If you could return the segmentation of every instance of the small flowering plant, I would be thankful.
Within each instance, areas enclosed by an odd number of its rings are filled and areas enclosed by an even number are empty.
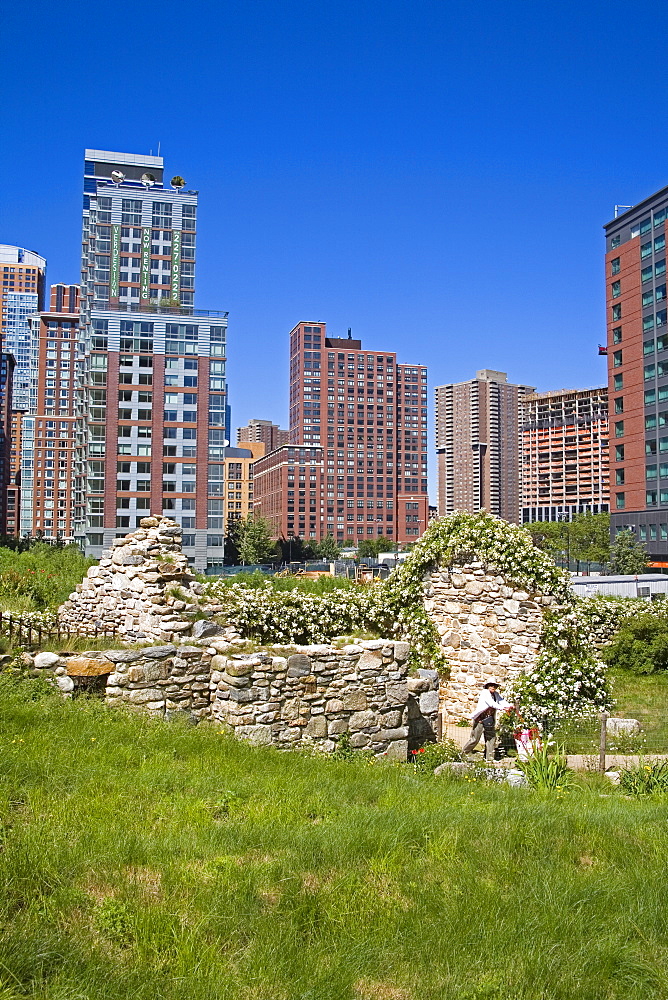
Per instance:
[[[438,743],[426,743],[421,747],[410,751],[410,759],[416,771],[424,773],[433,773],[434,769],[443,763],[456,761],[460,761],[462,758],[460,749],[454,741],[449,739],[445,739]]]

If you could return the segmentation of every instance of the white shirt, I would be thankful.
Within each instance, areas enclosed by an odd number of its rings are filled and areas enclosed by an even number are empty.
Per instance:
[[[477,705],[474,711],[470,716],[474,722],[479,715],[487,709],[491,708],[495,710],[505,709],[513,707],[512,703],[508,702],[502,698],[498,692],[492,694],[489,688],[484,688],[480,694]]]

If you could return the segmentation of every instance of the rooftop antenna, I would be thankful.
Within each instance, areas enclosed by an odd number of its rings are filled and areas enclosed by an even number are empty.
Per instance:
[[[160,155],[161,142],[159,141],[158,141],[157,152],[158,158]]]
[[[352,328],[348,328],[348,339],[351,340],[352,338]]]
[[[614,210],[614,218],[617,218],[619,214],[619,209],[625,210],[629,209],[633,207],[632,205],[615,205]]]

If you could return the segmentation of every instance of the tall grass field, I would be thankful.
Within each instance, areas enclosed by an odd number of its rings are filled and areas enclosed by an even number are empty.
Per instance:
[[[317,758],[247,745],[206,724],[196,728],[114,710],[94,701],[63,702],[36,682],[3,676],[0,684],[0,1000],[127,1000],[601,1000],[644,1000],[668,997],[667,815],[665,799],[627,799],[601,779],[584,782],[560,796],[418,773],[411,766]]]

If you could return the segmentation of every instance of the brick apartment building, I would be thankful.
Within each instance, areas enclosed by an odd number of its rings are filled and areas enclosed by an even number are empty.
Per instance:
[[[436,387],[436,442],[438,458],[438,515],[445,516],[456,510],[474,512],[483,509],[513,523],[520,523],[521,494],[520,469],[521,460],[520,415],[522,402],[526,395],[534,391],[533,387],[508,383],[506,373],[490,370],[479,370],[473,380]]]
[[[276,537],[319,540],[331,534],[338,542],[384,536],[402,543],[417,539],[428,523],[427,466],[427,371],[424,366],[397,364],[395,352],[363,350],[360,339],[327,337],[325,322],[301,322],[290,332],[290,443],[254,463],[255,509],[270,520]]]
[[[659,566],[668,566],[668,299],[666,291],[666,222],[668,215],[668,186],[614,218],[605,226],[606,244],[605,267],[610,420],[611,534],[628,527],[646,544],[652,561]]]
[[[182,524],[184,552],[200,571],[219,560],[217,549],[208,546],[209,516],[217,524],[225,471],[225,451],[230,431],[225,367],[227,312],[195,310],[195,272],[198,193],[185,188],[183,179],[175,176],[168,187],[163,183],[163,158],[87,149],[84,168],[80,362],[75,501],[77,512],[75,532],[85,543],[87,553],[98,557],[106,546],[135,527],[146,513],[167,514]]]
[[[521,409],[522,463],[522,522],[571,520],[575,514],[608,512],[609,506],[608,387],[598,387],[593,389],[551,391],[524,395]]]
[[[237,443],[243,446],[247,443],[263,443],[267,454],[279,447],[289,443],[289,430],[281,428],[270,421],[257,419],[250,419],[248,425],[237,429]]]
[[[79,286],[57,284],[51,286],[49,309],[29,316],[31,353],[28,411],[15,413],[15,432],[19,441],[20,471],[9,491],[18,495],[13,507],[20,508],[19,519],[13,519],[14,532],[24,535],[43,534],[46,540],[60,538],[67,542],[74,542],[74,488],[76,359],[79,334]]]

